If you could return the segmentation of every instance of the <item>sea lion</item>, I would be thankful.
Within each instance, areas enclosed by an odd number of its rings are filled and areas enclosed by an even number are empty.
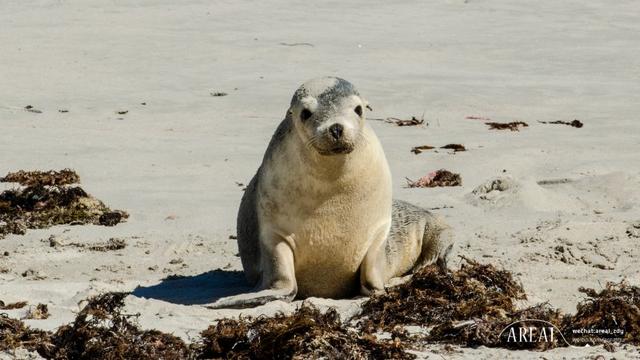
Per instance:
[[[405,202],[392,199],[391,173],[379,140],[365,120],[364,111],[369,105],[350,82],[336,77],[324,77],[307,81],[295,92],[286,115],[270,141],[261,165],[246,189],[238,213],[237,238],[241,260],[247,280],[257,288],[255,292],[222,298],[208,306],[213,308],[254,306],[275,300],[291,301],[295,298],[316,297],[340,298],[383,290],[389,280],[436,261],[446,267],[446,258],[452,244],[450,229],[440,220],[425,210]]]

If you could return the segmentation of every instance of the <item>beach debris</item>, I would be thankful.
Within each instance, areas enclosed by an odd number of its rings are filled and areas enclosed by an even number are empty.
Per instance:
[[[440,147],[443,149],[450,149],[455,151],[453,152],[457,152],[466,151],[466,148],[461,144],[447,144],[447,145]]]
[[[26,306],[27,305],[27,301],[23,301],[5,304],[6,303],[1,300],[0,301],[0,310],[7,310],[20,309]]]
[[[281,314],[274,317],[259,317],[254,319],[222,320],[202,332],[202,345],[200,357],[205,358],[263,358],[267,359],[280,358],[284,359],[299,358],[319,358],[338,359],[342,358],[359,359],[381,358],[388,359],[412,359],[416,356],[406,352],[404,343],[396,337],[386,340],[377,339],[375,335],[347,327],[342,323],[336,310],[331,308],[323,314],[317,309],[308,305],[304,305],[289,317]]]
[[[408,178],[406,178],[408,187],[413,188],[435,187],[456,186],[461,186],[462,184],[461,176],[457,174],[444,169],[442,169],[435,171],[431,172],[415,181]]]
[[[427,145],[423,145],[421,146],[417,146],[412,148],[411,151],[412,152],[417,155],[427,150],[430,150],[436,148],[433,146]]]
[[[577,128],[581,128],[585,125],[580,121],[581,120],[575,119],[574,120],[570,122],[563,121],[557,120],[559,121],[552,121],[548,122],[544,121],[538,121],[539,123],[546,124],[561,124],[571,126]]]
[[[507,310],[503,312],[481,315],[476,318],[464,321],[450,321],[436,325],[424,340],[428,342],[442,342],[472,347],[483,346],[505,348],[515,350],[537,350],[541,351],[569,345],[561,335],[564,318],[564,314],[546,303],[536,305],[520,310]],[[538,330],[537,337],[531,341],[509,341],[509,336],[530,332],[533,327]],[[541,334],[539,329],[545,329],[546,341],[538,341]],[[550,339],[551,330],[548,328],[553,328],[555,336]]]
[[[386,293],[374,296],[363,305],[363,312],[367,318],[361,326],[369,331],[376,329],[390,330],[399,325],[432,325],[472,319],[491,315],[498,316],[507,312],[515,312],[515,301],[526,299],[522,285],[515,281],[511,272],[499,269],[489,264],[482,264],[462,256],[463,262],[459,270],[452,272],[444,271],[435,265],[425,267],[417,272],[408,282],[388,289]]]
[[[423,124],[427,125],[429,124],[425,124],[424,115],[419,119],[414,116],[411,117],[411,119],[401,119],[393,117],[381,118],[368,118],[368,120],[379,121],[381,121],[394,124],[398,126],[412,126],[423,125]]]
[[[49,346],[51,346],[50,337],[50,333],[46,331],[32,329],[28,327],[20,320],[10,318],[4,314],[0,314],[0,352],[5,351],[12,351],[21,348],[25,348],[36,352],[39,349],[45,349]]]
[[[190,346],[176,336],[155,330],[141,330],[135,321],[137,316],[121,313],[127,293],[108,293],[89,298],[72,323],[61,327],[55,332],[30,329],[21,321],[0,315],[0,352],[22,348],[37,352],[43,357],[56,359],[77,358],[81,359],[160,358],[172,359],[231,358],[342,358],[365,359],[372,358],[411,359],[416,357],[410,350],[434,343],[496,347],[512,349],[544,350],[564,346],[604,345],[606,349],[613,350],[615,342],[640,346],[640,287],[623,282],[609,283],[601,291],[579,288],[586,298],[579,302],[575,314],[565,314],[545,303],[519,309],[517,305],[527,298],[523,288],[510,271],[462,257],[463,262],[458,270],[450,271],[433,264],[420,269],[405,283],[388,288],[386,292],[374,295],[362,305],[362,312],[343,322],[334,308],[323,312],[305,303],[291,315],[262,316],[254,318],[222,319],[202,332]],[[520,334],[535,327],[539,330],[542,323],[546,329],[553,328],[554,336],[546,341],[509,341],[510,334]],[[429,332],[410,335],[407,326],[429,328]],[[597,332],[604,329],[611,332],[604,334]]]
[[[570,341],[580,337],[580,345],[594,345],[606,343],[608,339],[622,338],[624,343],[640,344],[640,287],[630,286],[627,282],[623,281],[619,283],[608,282],[602,291],[580,287],[579,291],[586,295],[586,299],[578,303],[576,314],[566,316],[564,323],[563,332]],[[589,331],[608,328],[609,332],[603,334]]]
[[[80,181],[79,176],[72,170],[67,169],[60,171],[20,171],[8,174],[0,180],[4,182],[17,182],[25,187],[6,190],[0,193],[0,238],[10,234],[25,234],[27,229],[40,229],[63,224],[75,225],[86,224],[96,224],[112,226],[127,219],[128,215],[125,211],[112,210],[99,200],[86,193],[80,186],[70,186]]]
[[[58,186],[75,184],[80,182],[79,175],[74,171],[69,168],[58,171],[26,171],[22,170],[15,172],[9,172],[5,177],[0,178],[0,182],[6,182],[17,183],[23,186],[34,186],[38,185],[47,186]]]
[[[120,110],[116,111],[116,114],[120,115],[124,115],[128,113],[130,111],[126,110]]]
[[[62,326],[54,333],[48,335],[50,346],[36,346],[29,350],[37,350],[44,358],[67,359],[122,359],[126,358],[147,359],[183,359],[188,358],[189,350],[187,345],[178,337],[155,330],[142,330],[128,319],[135,316],[121,313],[127,293],[107,293],[89,299],[87,303],[79,313],[72,324]]]
[[[442,342],[474,347],[479,346],[502,347],[517,349],[536,349],[540,350],[565,344],[551,343],[509,343],[503,330],[515,325],[516,329],[529,327],[530,323],[520,321],[527,319],[540,319],[556,324],[561,324],[562,314],[546,304],[541,304],[522,310],[517,310],[516,303],[527,298],[522,285],[514,279],[512,273],[489,264],[482,264],[462,256],[463,262],[459,270],[452,272],[446,271],[435,265],[425,267],[416,273],[408,282],[389,289],[386,294],[375,295],[363,305],[361,328],[365,332],[394,329],[410,325],[429,327],[431,331],[419,338],[408,340],[418,343]]]
[[[36,307],[32,307],[28,310],[26,315],[25,315],[24,319],[29,319],[38,320],[47,319],[49,316],[49,312],[47,304],[43,304],[39,303]]]
[[[70,111],[66,109],[59,109],[58,112],[61,113],[67,113]]]
[[[210,95],[214,97],[221,97],[229,95],[225,92],[210,92]]]
[[[454,150],[454,152],[465,151],[466,151],[466,149],[463,145],[459,144],[448,144],[444,146],[439,147],[442,149],[447,149]],[[412,152],[417,155],[425,151],[435,149],[435,147],[433,146],[427,145],[423,145],[421,146],[417,146],[412,148],[411,151]]]
[[[420,125],[424,124],[424,116],[420,119],[418,119],[414,116],[411,117],[413,118],[406,120],[404,119],[400,119],[391,117],[386,119],[386,122],[394,123],[398,126],[413,126]]]
[[[501,123],[495,122],[485,122],[486,125],[488,125],[490,130],[505,130],[507,129],[513,131],[519,131],[519,126],[526,127],[530,126],[526,123],[521,121],[516,121],[518,122]]]
[[[42,113],[42,111],[35,108],[31,105],[28,105],[24,107],[25,110],[29,112],[36,113]]]
[[[476,120],[480,120],[487,121],[491,120],[491,119],[487,117],[477,116],[466,116],[465,119]]]

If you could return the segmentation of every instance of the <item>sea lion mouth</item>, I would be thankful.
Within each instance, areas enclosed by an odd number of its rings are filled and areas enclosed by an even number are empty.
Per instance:
[[[349,144],[340,144],[327,149],[321,149],[317,148],[317,151],[322,155],[328,156],[335,155],[345,155],[350,153],[354,150],[354,146]]]
[[[350,153],[355,149],[353,148],[355,147],[351,146],[344,145],[342,146],[335,147],[329,150],[333,154],[346,154]]]

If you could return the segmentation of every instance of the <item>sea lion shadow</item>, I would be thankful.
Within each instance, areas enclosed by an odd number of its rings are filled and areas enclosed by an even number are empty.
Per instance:
[[[130,294],[142,298],[162,300],[170,303],[186,305],[203,304],[208,304],[213,302],[220,298],[239,294],[249,292],[254,288],[248,284],[242,271],[227,271],[218,269],[197,275],[189,276],[179,276],[173,275],[166,278],[162,279],[160,283],[150,286],[139,286]]]

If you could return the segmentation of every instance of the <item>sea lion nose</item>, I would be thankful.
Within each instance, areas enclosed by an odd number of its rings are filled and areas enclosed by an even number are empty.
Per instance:
[[[339,140],[342,137],[344,128],[343,127],[341,124],[334,124],[329,127],[329,131],[332,136],[335,140]]]

